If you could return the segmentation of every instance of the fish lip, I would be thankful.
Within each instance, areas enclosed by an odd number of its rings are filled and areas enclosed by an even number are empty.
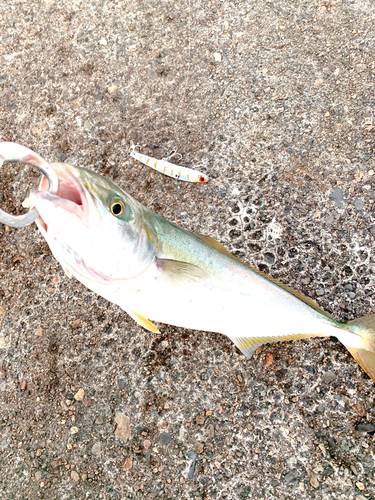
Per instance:
[[[59,188],[57,192],[53,194],[48,191],[49,184],[47,178],[43,175],[38,191],[35,190],[31,193],[38,199],[44,198],[53,203],[55,207],[59,207],[66,211],[76,215],[86,227],[91,227],[89,217],[91,200],[88,192],[83,185],[81,181],[74,171],[70,171],[70,166],[66,164],[56,163],[50,164],[56,172],[59,182]],[[41,215],[37,218],[38,226],[45,232],[48,233],[48,226]]]

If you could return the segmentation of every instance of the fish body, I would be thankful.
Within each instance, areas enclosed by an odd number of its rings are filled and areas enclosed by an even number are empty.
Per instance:
[[[206,183],[209,179],[207,175],[200,172],[196,170],[176,165],[169,162],[165,160],[158,160],[149,156],[140,154],[135,151],[131,151],[130,156],[144,164],[165,175],[177,179],[188,182],[197,183]]]
[[[209,238],[186,231],[149,210],[109,180],[88,170],[57,163],[52,165],[59,177],[60,187],[57,195],[47,192],[47,180],[43,179],[39,191],[31,191],[30,201],[40,214],[37,224],[55,256],[69,275],[73,275],[89,288],[122,308],[142,326],[154,332],[159,331],[154,322],[166,323],[181,327],[226,334],[247,357],[262,343],[316,336],[336,336],[349,350],[371,377],[375,378],[375,350],[374,315],[347,323],[338,323],[309,299],[255,270],[228,253],[219,243]]]

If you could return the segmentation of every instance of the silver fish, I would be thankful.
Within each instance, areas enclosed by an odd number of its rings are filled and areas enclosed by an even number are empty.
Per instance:
[[[375,314],[345,323],[338,323],[314,302],[296,291],[252,268],[231,255],[221,244],[210,238],[186,231],[149,210],[105,177],[89,170],[55,162],[53,167],[59,177],[59,189],[56,195],[47,191],[48,183],[44,177],[39,189],[31,192],[31,206],[36,208],[40,215],[36,222],[56,258],[69,276],[73,275],[87,287],[124,309],[134,320],[150,331],[159,332],[154,322],[166,323],[186,328],[221,333],[228,336],[245,355],[249,356],[263,343],[312,337],[334,336],[342,342],[365,371],[375,380]]]

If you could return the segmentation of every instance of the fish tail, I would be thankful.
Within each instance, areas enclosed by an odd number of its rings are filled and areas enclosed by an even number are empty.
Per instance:
[[[339,325],[346,332],[337,335],[338,339],[345,345],[354,358],[366,373],[375,381],[375,314],[371,314]]]

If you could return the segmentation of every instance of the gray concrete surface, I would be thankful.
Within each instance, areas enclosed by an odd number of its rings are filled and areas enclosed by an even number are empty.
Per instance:
[[[16,141],[32,148],[48,160],[64,160],[105,174],[148,206],[184,227],[215,237],[243,259],[314,298],[340,321],[375,311],[374,243],[375,99],[375,3],[369,0],[209,1],[10,1],[0,4],[0,140]],[[67,279],[34,226],[17,230],[0,227],[0,499],[8,499],[331,499],[375,499],[374,452],[375,409],[374,385],[336,339],[310,340],[265,346],[249,361],[223,336],[162,326],[160,336],[142,330],[126,314],[72,280]],[[208,185],[187,185],[162,176],[128,158],[129,142],[140,143],[145,153],[161,159],[177,147],[184,166],[198,166],[212,177]],[[0,206],[17,209],[38,176],[32,169],[7,166],[0,171]]]

